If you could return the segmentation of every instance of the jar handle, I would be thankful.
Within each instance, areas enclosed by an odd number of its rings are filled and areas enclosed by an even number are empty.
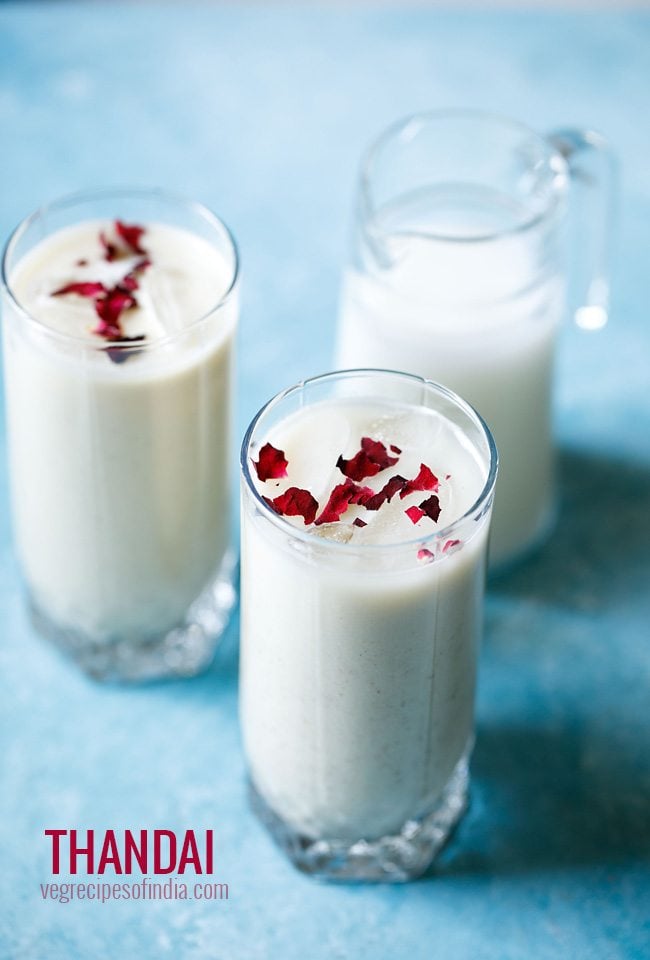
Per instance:
[[[569,204],[569,216],[573,255],[569,300],[574,320],[579,327],[589,330],[601,329],[606,323],[609,315],[610,285],[616,205],[618,190],[618,163],[606,139],[596,131],[569,128],[555,131],[547,138],[567,163],[571,184]]]

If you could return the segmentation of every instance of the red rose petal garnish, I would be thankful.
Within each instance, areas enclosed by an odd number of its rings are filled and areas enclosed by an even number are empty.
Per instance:
[[[123,312],[137,306],[137,301],[133,294],[139,287],[139,275],[152,264],[146,250],[139,244],[146,228],[135,225],[128,225],[116,219],[114,226],[118,239],[117,243],[110,241],[104,232],[100,232],[99,239],[104,251],[104,259],[111,261],[134,254],[142,255],[142,259],[113,287],[109,289],[102,282],[84,281],[70,283],[53,292],[53,296],[73,294],[92,299],[99,322],[92,332],[112,343],[127,343],[142,342],[145,338],[144,334],[126,336],[121,325],[121,316]],[[107,348],[109,358],[116,363],[121,363],[138,350],[121,350],[117,348]],[[87,266],[89,261],[83,258],[76,261],[77,266]]]
[[[139,282],[133,271],[124,276],[122,280],[119,285],[119,287],[128,292],[133,292],[139,288]]]
[[[390,501],[394,495],[402,489],[407,482],[403,477],[396,475],[387,482],[382,489],[366,500],[363,504],[368,510],[374,511],[379,510],[384,503]]]
[[[140,241],[146,229],[138,225],[128,225],[119,220],[115,220],[115,230],[119,237],[130,250],[135,253],[146,255],[147,251],[141,247]]]
[[[315,523],[319,525],[338,521],[351,504],[360,505],[366,505],[368,501],[374,494],[371,488],[360,486],[347,478],[343,483],[335,486],[331,493],[328,501]]]
[[[442,552],[444,553],[460,545],[461,541],[457,539],[447,540],[442,548]]]
[[[121,340],[125,339],[120,320],[121,314],[136,305],[136,300],[129,292],[114,288],[101,297],[95,299],[94,304],[95,310],[100,320],[93,332],[110,340]]]
[[[364,436],[361,440],[361,448],[374,462],[379,464],[382,470],[397,463],[398,457],[390,457],[386,447],[381,441],[376,441]]]
[[[354,488],[349,502],[354,505],[360,505],[365,506],[369,499],[375,494],[371,487],[351,484]]]
[[[94,298],[106,292],[105,286],[99,282],[73,282],[62,287],[53,292],[51,296],[60,296],[70,294],[76,294],[83,297],[90,298]]]
[[[403,489],[400,493],[400,498],[404,498],[410,494],[417,491],[437,491],[439,483],[438,479],[426,465],[422,462],[418,475],[413,479],[408,481]]]
[[[420,548],[417,553],[417,560],[425,562],[431,562],[434,558],[434,554],[429,550],[425,548]]]
[[[133,292],[138,289],[140,285],[139,276],[146,269],[151,265],[151,261],[147,258],[145,258],[137,263],[131,271],[125,275],[117,286],[118,289],[129,292]]]
[[[104,260],[111,262],[118,258],[119,254],[119,250],[117,245],[110,242],[102,230],[99,235],[99,239],[104,251]]]
[[[75,282],[67,285],[53,292],[52,296],[59,296],[73,294],[88,298],[93,299],[95,311],[101,321],[93,331],[111,341],[123,341],[127,342],[144,339],[144,334],[136,337],[126,337],[121,327],[120,318],[122,313],[136,305],[136,299],[131,295],[130,288],[119,285],[109,290],[100,282]]]
[[[284,452],[275,448],[270,443],[266,443],[259,451],[259,461],[252,461],[260,481],[265,482],[270,479],[280,479],[287,476],[287,471],[288,461],[286,460]]]
[[[278,514],[284,516],[301,516],[306,526],[314,521],[318,508],[318,503],[309,491],[295,487],[290,487],[284,493],[273,499],[264,497],[265,502]]]
[[[353,458],[346,460],[340,455],[335,466],[342,472],[344,476],[354,481],[359,481],[373,476],[380,472],[381,468],[378,464],[374,463],[363,451],[359,451]]]
[[[406,514],[413,523],[416,524],[425,516],[425,512],[417,506],[414,505],[405,510]]]
[[[341,455],[338,459],[336,465],[347,478],[356,481],[360,481],[366,478],[374,476],[382,470],[397,463],[397,457],[391,457],[386,447],[381,441],[376,441],[364,436],[361,440],[361,450],[349,460],[345,460]]]
[[[147,251],[139,244],[146,229],[138,225],[129,225],[117,219],[113,225],[118,238],[117,243],[111,241],[102,230],[99,235],[100,242],[104,250],[104,259],[110,262],[134,254],[147,255]]]
[[[398,456],[391,457],[384,443],[363,436],[359,452],[349,460],[339,457],[336,465],[345,476],[345,482],[335,485],[320,515],[316,518],[319,504],[309,491],[293,486],[275,499],[263,498],[279,515],[302,516],[306,525],[313,523],[317,526],[338,522],[351,505],[359,505],[376,512],[399,492],[401,498],[418,491],[438,490],[438,479],[425,464],[421,464],[418,475],[410,481],[399,475],[392,476],[378,492],[356,481],[376,474],[397,462],[402,449],[392,444],[389,450]],[[286,477],[288,464],[284,452],[267,443],[259,450],[259,461],[252,461],[261,482]],[[404,511],[414,525],[426,515],[436,523],[441,511],[439,497],[434,493],[418,506],[413,505]],[[418,552],[418,559],[433,560],[431,551],[423,549]],[[358,517],[351,524],[360,528],[367,526],[367,522]],[[460,541],[448,541],[442,551],[454,548]]]
[[[438,496],[434,494],[433,495],[421,503],[419,504],[419,508],[431,519],[435,522],[438,520],[441,510]]]

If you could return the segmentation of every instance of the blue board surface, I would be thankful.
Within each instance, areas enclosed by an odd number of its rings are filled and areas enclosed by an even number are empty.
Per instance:
[[[650,237],[650,16],[640,13],[451,13],[418,7],[304,7],[32,2],[0,3],[0,235],[34,208],[62,193],[104,184],[160,185],[204,201],[229,222],[241,246],[243,277],[238,389],[238,436],[259,406],[279,388],[330,367],[340,272],[344,258],[360,150],[383,126],[402,114],[426,108],[472,106],[511,115],[542,131],[579,122],[599,128],[615,144],[623,170],[613,312],[610,325],[596,334],[565,330],[556,384],[562,503],[556,532],[541,552],[489,586],[481,669],[472,807],[432,876],[405,887],[333,887],[315,883],[294,872],[247,810],[237,718],[236,619],[210,672],[197,680],[124,689],[90,682],[32,633],[24,611],[11,543],[5,463],[0,478],[0,959],[63,960],[128,957],[194,960],[387,960],[398,957],[482,960],[641,960],[650,956],[650,292]],[[52,879],[44,828],[57,827],[215,829],[218,879],[229,883],[229,901],[42,902],[39,885]]]

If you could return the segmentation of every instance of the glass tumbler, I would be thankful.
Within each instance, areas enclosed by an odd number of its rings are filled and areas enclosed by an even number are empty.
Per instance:
[[[486,548],[498,458],[493,440],[483,421],[463,400],[445,388],[414,376],[377,370],[355,370],[310,379],[274,397],[252,421],[242,446],[242,568],[240,712],[253,808],[294,864],[306,873],[333,880],[406,881],[423,873],[465,810],[471,749],[477,650],[481,632]],[[390,467],[365,483],[381,482],[395,470],[405,474],[386,481],[404,492],[405,478],[415,473],[422,459],[440,476],[439,502],[465,496],[447,522],[418,521],[417,504],[430,493],[412,493],[411,521],[400,516],[410,499],[389,501],[406,529],[405,539],[380,524],[387,520],[371,501],[349,508],[339,520],[319,526],[308,493],[302,506],[283,469],[287,435],[288,475],[325,476],[330,460],[338,494],[364,488],[343,479],[330,454],[352,425],[353,440],[359,416],[391,452]],[[260,480],[258,463],[275,449],[276,479]],[[276,507],[292,498],[307,517],[296,525]],[[437,459],[453,464],[454,480],[435,464]],[[438,489],[438,479],[416,487],[420,490]],[[475,484],[463,487],[471,472]]]
[[[33,619],[39,631],[54,641],[96,678],[135,679],[196,674],[208,664],[234,601],[229,462],[234,333],[237,321],[238,258],[233,238],[222,222],[204,207],[154,190],[82,193],[50,204],[26,219],[8,240],[2,266],[5,387],[14,538]]]

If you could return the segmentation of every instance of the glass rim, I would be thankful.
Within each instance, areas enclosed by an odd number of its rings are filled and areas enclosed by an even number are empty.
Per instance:
[[[498,451],[489,427],[475,408],[453,391],[441,384],[429,379],[401,371],[382,368],[351,368],[332,371],[302,380],[276,394],[260,408],[251,421],[243,437],[240,454],[240,465],[242,477],[248,489],[266,517],[280,530],[291,535],[295,539],[314,545],[315,539],[311,531],[295,526],[271,508],[257,488],[251,474],[250,465],[251,459],[249,451],[255,430],[265,414],[276,407],[286,399],[311,385],[356,376],[384,376],[418,384],[449,400],[472,420],[486,440],[489,459],[487,475],[480,493],[472,504],[463,514],[441,529],[406,540],[389,543],[358,544],[353,547],[349,544],[326,538],[317,538],[318,548],[346,553],[358,552],[363,554],[410,549],[447,538],[461,524],[473,518],[478,519],[494,491],[498,469]]]
[[[414,124],[427,125],[446,120],[479,121],[523,134],[540,145],[548,155],[549,165],[554,174],[553,180],[560,177],[563,185],[568,183],[568,168],[565,158],[547,137],[530,128],[527,124],[498,113],[468,108],[447,108],[421,111],[409,114],[394,121],[386,127],[371,141],[362,154],[358,181],[364,222],[372,223],[379,208],[373,200],[372,191],[373,167],[386,146],[400,138]],[[553,190],[550,198],[543,210],[533,212],[521,222],[512,227],[468,236],[423,230],[401,230],[399,235],[424,238],[432,241],[459,244],[484,243],[525,232],[543,222],[556,208],[560,198],[559,191]]]
[[[146,352],[178,340],[208,319],[232,299],[238,284],[240,273],[240,257],[237,243],[232,232],[226,223],[209,208],[200,202],[161,188],[131,187],[103,187],[78,191],[64,195],[38,207],[20,221],[8,237],[1,255],[0,270],[0,284],[15,310],[32,325],[36,326],[41,332],[57,340],[94,350],[105,351],[106,343],[93,343],[82,335],[54,329],[34,315],[25,307],[14,293],[9,280],[9,261],[18,243],[32,226],[52,211],[64,210],[91,200],[128,199],[157,200],[195,213],[207,223],[225,236],[232,252],[232,274],[225,290],[211,307],[180,330],[158,337],[154,340],[137,344],[138,350]],[[109,343],[111,350],[133,350],[133,342],[116,340]]]

